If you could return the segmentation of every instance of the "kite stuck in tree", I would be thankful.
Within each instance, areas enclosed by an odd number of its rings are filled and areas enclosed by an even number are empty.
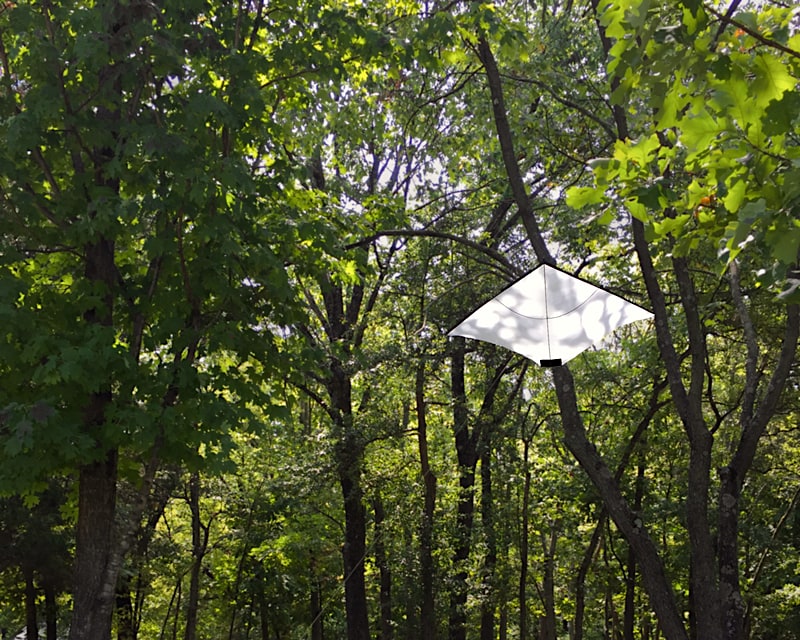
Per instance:
[[[493,343],[516,352],[546,367],[560,366],[597,343],[616,328],[635,321],[653,317],[649,311],[601,288],[544,263],[480,307],[449,332],[447,336],[461,336]]]

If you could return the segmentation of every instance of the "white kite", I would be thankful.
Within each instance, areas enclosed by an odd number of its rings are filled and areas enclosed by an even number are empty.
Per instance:
[[[560,366],[599,342],[608,334],[619,327],[632,322],[653,317],[651,312],[603,289],[544,263],[510,286],[479,308],[448,333],[448,336],[461,336],[481,340],[505,347],[535,361],[544,367]]]

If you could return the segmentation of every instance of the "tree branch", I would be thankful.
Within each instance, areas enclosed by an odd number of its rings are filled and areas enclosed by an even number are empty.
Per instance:
[[[383,230],[357,241],[344,246],[344,250],[350,250],[367,245],[382,237],[428,237],[449,240],[464,245],[488,256],[498,263],[509,277],[514,278],[519,277],[521,271],[507,259],[503,254],[496,250],[462,236],[433,230],[405,229],[395,229],[393,230]]]
[[[795,50],[767,37],[743,23],[734,19],[728,15],[719,12],[710,6],[704,5],[705,10],[720,19],[726,24],[731,24],[754,38],[766,46],[773,48],[796,58],[800,59],[800,52]]]

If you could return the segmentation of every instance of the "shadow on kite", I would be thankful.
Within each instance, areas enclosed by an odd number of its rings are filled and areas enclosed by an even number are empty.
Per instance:
[[[532,360],[544,367],[560,366],[601,341],[605,336],[621,326],[652,317],[651,312],[593,284],[544,263],[527,274],[480,307],[449,332],[447,336],[462,336],[492,343],[507,348]]]

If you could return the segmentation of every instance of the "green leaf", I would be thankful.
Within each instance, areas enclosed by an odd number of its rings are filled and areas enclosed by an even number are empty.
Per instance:
[[[653,227],[657,235],[661,236],[665,236],[669,234],[678,235],[690,218],[690,214],[684,214],[671,218],[666,218],[658,222],[654,222]]]
[[[699,152],[707,150],[720,131],[721,127],[705,107],[701,107],[698,111],[689,113],[684,119],[681,124],[682,133],[681,138],[682,143],[691,151]]]
[[[728,193],[723,199],[723,204],[728,211],[735,214],[741,206],[744,200],[747,189],[747,183],[745,179],[740,177],[732,184],[734,185],[728,187]]]
[[[752,97],[760,107],[766,107],[771,101],[780,99],[786,91],[793,89],[797,82],[792,76],[783,61],[772,55],[766,54],[759,54],[755,60],[755,79],[752,84]]]
[[[599,189],[591,187],[573,187],[567,190],[566,201],[567,205],[573,208],[578,209],[587,206],[601,203],[604,199],[604,193]]]
[[[792,131],[795,122],[800,114],[800,93],[795,91],[788,91],[778,100],[773,100],[767,107],[765,114],[763,131],[766,136],[777,136]]]
[[[786,265],[796,263],[798,256],[798,249],[800,249],[800,228],[796,227],[792,228],[777,228],[766,233],[766,241],[771,247],[771,255],[781,263]]]

